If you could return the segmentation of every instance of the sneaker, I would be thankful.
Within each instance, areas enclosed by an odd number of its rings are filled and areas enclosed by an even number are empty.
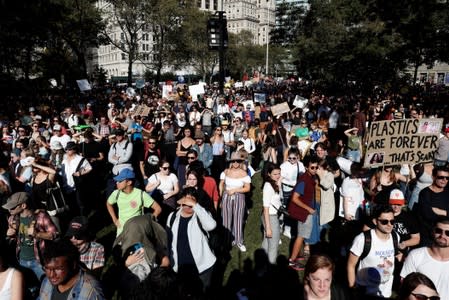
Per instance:
[[[289,227],[287,231],[286,228],[284,228],[283,235],[288,238],[291,239],[291,236],[290,229]]]
[[[246,252],[247,250],[245,245],[241,244],[237,244],[238,249],[242,252]]]

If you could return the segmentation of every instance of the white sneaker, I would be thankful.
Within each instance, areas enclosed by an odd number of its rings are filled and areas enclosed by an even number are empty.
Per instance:
[[[238,249],[242,252],[246,252],[247,250],[245,245],[241,244],[237,244]]]
[[[285,226],[284,228],[283,235],[289,238],[290,240],[291,238],[291,231],[290,233],[291,229],[290,226]]]

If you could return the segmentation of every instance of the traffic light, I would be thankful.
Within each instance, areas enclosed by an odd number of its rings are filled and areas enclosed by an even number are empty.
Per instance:
[[[228,47],[228,43],[227,24],[226,19],[222,19],[215,17],[213,17],[208,20],[207,26],[208,42],[208,46],[210,50],[219,50],[220,48],[221,39],[223,38],[223,47],[226,48]]]

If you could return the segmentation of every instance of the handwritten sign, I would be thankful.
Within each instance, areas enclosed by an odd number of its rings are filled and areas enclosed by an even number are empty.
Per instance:
[[[367,133],[367,144],[364,167],[375,167],[381,165],[394,165],[410,163],[417,163],[433,161],[439,135],[442,125],[443,119],[438,119],[402,119],[386,121],[378,121],[372,123]]]
[[[273,115],[273,116],[277,116],[290,111],[290,108],[287,102],[283,102],[283,103],[278,104],[271,107],[271,111]]]

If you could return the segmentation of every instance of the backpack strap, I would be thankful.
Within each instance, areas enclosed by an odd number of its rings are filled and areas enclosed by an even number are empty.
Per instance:
[[[359,261],[363,260],[369,253],[371,248],[372,239],[371,234],[371,230],[368,230],[363,232],[364,236],[364,247],[361,255],[359,259]]]
[[[84,156],[80,161],[75,171],[76,172],[78,172],[82,165],[85,160]]]
[[[363,250],[359,260],[360,261],[366,257],[369,253],[371,248],[372,238],[371,234],[371,230],[368,230],[363,232],[365,241]],[[399,252],[399,243],[397,234],[393,231],[391,234],[393,242],[395,257]]]

